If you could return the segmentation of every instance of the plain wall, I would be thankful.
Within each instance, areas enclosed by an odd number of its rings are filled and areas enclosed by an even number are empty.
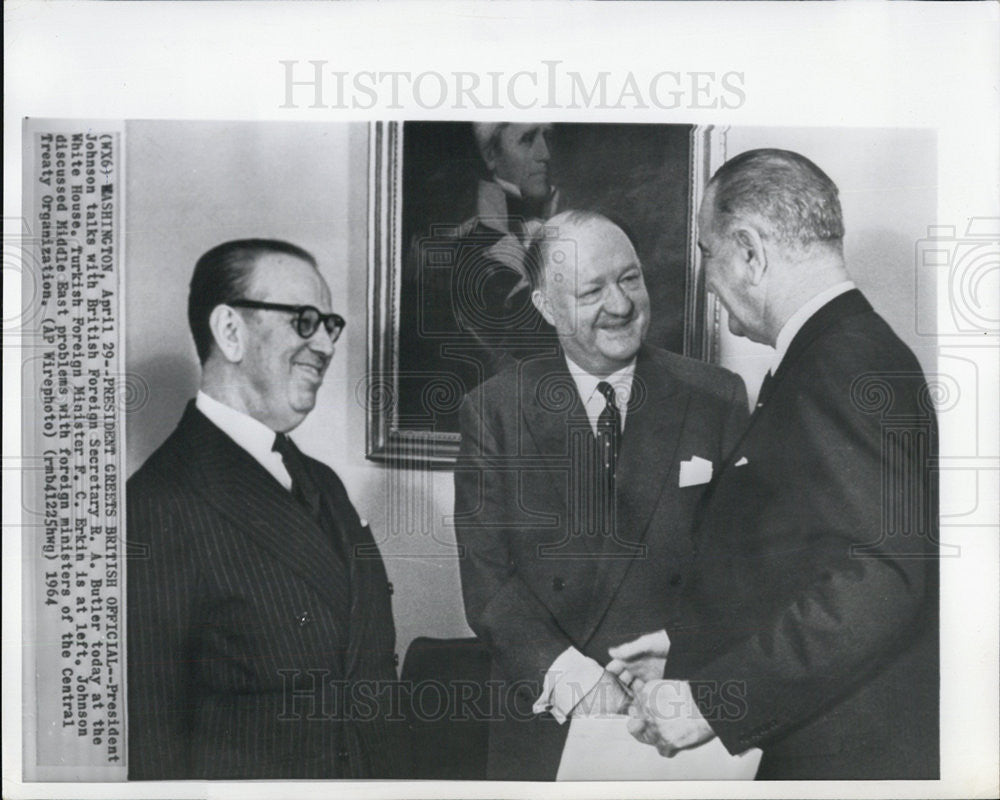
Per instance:
[[[392,470],[364,459],[366,414],[356,395],[366,369],[368,124],[135,122],[127,125],[126,274],[128,312],[126,326],[127,368],[140,392],[127,421],[128,470],[133,472],[169,434],[198,385],[198,367],[186,320],[187,285],[196,259],[207,249],[228,239],[257,236],[288,239],[314,253],[333,292],[334,308],[348,320],[313,413],[293,435],[304,451],[331,465],[340,475],[361,515],[370,521],[396,589],[394,603],[400,655],[415,636],[451,637],[472,635],[465,623],[450,515],[454,496],[450,471]],[[847,231],[845,246],[849,270],[876,307],[916,352],[928,373],[934,370],[934,342],[916,335],[913,249],[935,217],[935,145],[933,134],[920,131],[736,129],[726,133],[727,156],[760,146],[795,149],[816,161],[840,186]],[[723,319],[719,344],[721,363],[744,376],[753,398],[772,352],[729,334]]]

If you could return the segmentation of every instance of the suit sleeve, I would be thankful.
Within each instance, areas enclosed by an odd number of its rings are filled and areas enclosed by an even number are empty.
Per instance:
[[[128,702],[129,778],[144,780],[190,778],[190,763],[187,751],[191,719],[196,700],[191,675],[194,668],[192,630],[198,571],[193,554],[184,544],[185,533],[165,503],[131,490],[127,507],[129,554],[127,569],[128,601]]]
[[[455,474],[456,536],[461,549],[460,567],[466,614],[470,626],[489,647],[509,680],[526,683],[523,687],[532,700],[538,696],[545,673],[561,653],[573,644],[519,574],[509,546],[509,539],[516,534],[518,475],[516,466],[506,459],[495,435],[476,407],[473,395],[464,400],[460,413],[462,442]]]
[[[789,499],[805,508],[796,537],[797,546],[810,548],[814,567],[804,589],[778,606],[751,634],[692,674],[692,687],[701,710],[729,751],[735,754],[779,736],[807,720],[861,683],[911,640],[921,624],[932,589],[936,515],[935,494],[926,451],[913,446],[913,437],[886,437],[880,414],[867,413],[846,396],[843,382],[819,379],[796,399],[802,415],[788,427],[801,426],[804,460],[814,473],[807,480],[792,478],[801,495]],[[917,481],[914,498],[923,509],[909,523],[932,534],[919,538],[885,532],[884,512],[903,507],[896,492],[904,479]],[[897,399],[916,396],[911,387],[894,384],[889,390]],[[924,414],[932,440],[935,434],[933,415]],[[922,416],[915,406],[908,411],[912,420]]]

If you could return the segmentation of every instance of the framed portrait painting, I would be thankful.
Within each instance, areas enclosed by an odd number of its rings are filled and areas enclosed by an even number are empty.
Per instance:
[[[696,213],[707,178],[722,161],[720,134],[709,127],[652,124],[444,122],[373,123],[370,134],[368,373],[359,398],[367,408],[367,458],[444,467],[453,463],[459,447],[458,411],[463,395],[510,362],[550,355],[558,345],[554,333],[530,302],[532,271],[538,269],[532,245],[555,214],[572,209],[602,213],[618,223],[631,237],[642,265],[651,303],[650,344],[701,359],[714,360],[717,305],[705,289],[693,233]]]

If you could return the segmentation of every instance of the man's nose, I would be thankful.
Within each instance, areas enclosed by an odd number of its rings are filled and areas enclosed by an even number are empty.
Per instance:
[[[617,284],[611,284],[608,288],[603,307],[606,312],[618,316],[627,316],[631,314],[634,304],[632,298]]]
[[[536,138],[534,145],[534,157],[536,161],[547,162],[550,160],[550,151],[547,142],[543,136],[540,136]]]
[[[320,325],[317,330],[309,340],[308,345],[311,350],[315,352],[324,355],[327,359],[332,358],[335,351],[335,346],[324,326]]]

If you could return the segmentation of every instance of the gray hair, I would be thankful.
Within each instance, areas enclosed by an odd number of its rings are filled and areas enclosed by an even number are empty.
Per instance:
[[[716,230],[726,231],[735,217],[754,217],[763,223],[762,235],[773,237],[777,242],[805,249],[818,241],[840,249],[844,233],[842,214],[837,186],[821,169],[808,159],[794,152],[776,149],[758,149],[743,153],[728,161],[717,171],[710,183],[714,190],[713,220]]]
[[[502,122],[498,123],[492,122],[475,122],[471,124],[479,153],[485,163],[498,146],[502,131],[512,123],[506,122]]]

